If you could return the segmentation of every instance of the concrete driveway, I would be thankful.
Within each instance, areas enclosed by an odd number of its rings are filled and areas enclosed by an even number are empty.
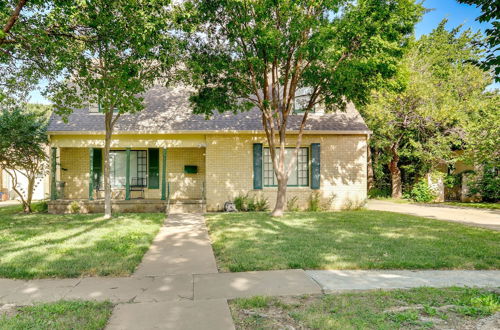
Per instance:
[[[500,230],[500,210],[478,209],[440,205],[422,205],[402,203],[396,203],[387,201],[375,200],[369,200],[367,204],[367,209],[372,210],[394,212],[430,218],[461,223],[494,230]]]

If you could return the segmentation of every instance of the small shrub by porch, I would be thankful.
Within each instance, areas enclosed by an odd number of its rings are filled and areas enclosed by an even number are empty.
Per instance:
[[[145,213],[139,214],[117,214],[112,220],[104,220],[100,214],[86,215],[19,214],[20,206],[0,208],[0,277],[26,279],[56,277],[101,276],[129,276],[140,262],[164,220],[166,215]]]

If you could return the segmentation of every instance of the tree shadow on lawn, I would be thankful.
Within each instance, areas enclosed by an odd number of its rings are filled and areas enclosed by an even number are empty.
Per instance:
[[[457,224],[388,212],[366,211],[347,211],[341,212],[307,213],[291,213],[280,219],[274,219],[263,213],[247,214],[222,214],[210,216],[208,223],[215,253],[222,269],[233,271],[264,270],[294,268],[315,269],[500,269],[500,232],[470,227]]]
[[[79,215],[65,216],[43,215],[39,217],[35,215],[12,217],[5,224],[6,218],[0,218],[0,277],[19,278],[68,277],[100,275],[109,275],[120,276],[130,274],[140,262],[155,236],[164,220],[164,214],[148,215],[123,214],[115,216],[112,220],[104,220],[101,215]]]

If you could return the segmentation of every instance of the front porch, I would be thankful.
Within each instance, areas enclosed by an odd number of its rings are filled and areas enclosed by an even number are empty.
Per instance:
[[[110,180],[113,209],[114,212],[166,212],[167,206],[171,206],[171,211],[177,211],[194,210],[198,212],[203,211],[205,207],[205,148],[203,144],[195,147],[149,148],[145,146],[136,146],[112,147],[110,153]],[[66,213],[71,211],[71,205],[75,200],[79,206],[79,213],[98,213],[104,211],[104,154],[102,148],[61,147],[53,146],[51,150],[51,186],[49,208],[50,213]]]

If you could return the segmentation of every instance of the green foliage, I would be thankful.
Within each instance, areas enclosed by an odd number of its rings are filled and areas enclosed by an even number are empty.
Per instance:
[[[423,287],[414,289],[392,290],[378,290],[329,294],[323,295],[309,295],[266,298],[268,304],[261,304],[254,307],[244,299],[230,300],[229,305],[237,328],[248,329],[266,329],[283,328],[308,329],[401,329],[480,328],[491,321],[485,319],[486,313],[474,319],[461,313],[457,314],[454,309],[459,301],[469,301],[477,297],[486,296],[499,297],[491,290],[473,290],[466,288],[453,287],[447,288],[436,288]]]
[[[486,293],[478,296],[476,295],[469,297],[459,302],[459,306],[453,309],[458,313],[463,315],[476,317],[483,316],[488,316],[500,311],[500,295],[492,293]]]
[[[43,112],[30,111],[25,108],[15,108],[11,110],[7,109],[0,112],[0,168],[2,168],[9,174],[9,180],[12,180],[14,189],[23,203],[25,212],[31,212],[31,200],[36,178],[41,175],[46,174],[48,168],[46,150],[45,150],[48,140],[46,132],[47,123],[45,115]],[[28,189],[24,192],[17,188],[20,176],[24,176],[28,182]]]
[[[312,212],[317,212],[322,211],[321,203],[320,200],[320,196],[319,192],[312,192],[309,198],[308,208],[307,211]]]
[[[410,192],[409,197],[413,200],[417,202],[421,202],[425,203],[432,202],[436,197],[435,193],[432,190],[425,179],[421,179],[415,184]]]
[[[371,198],[387,198],[391,196],[391,192],[389,188],[378,188],[377,187],[370,189],[370,191],[368,193],[368,197]]]
[[[239,308],[247,309],[252,308],[263,308],[268,307],[270,302],[271,302],[272,298],[263,296],[255,296],[255,297],[240,299],[237,300],[236,303]]]
[[[219,268],[223,271],[247,271],[288,269],[292,268],[305,269],[498,269],[500,265],[498,253],[499,232],[443,221],[389,212],[360,210],[358,211],[285,213],[284,218],[275,218],[266,213],[217,213],[207,215],[207,224],[212,244]]]
[[[184,2],[184,14],[187,19],[185,26],[185,37],[189,42],[189,58],[185,63],[191,75],[191,81],[196,90],[190,99],[194,107],[194,112],[210,116],[215,112],[243,112],[256,107],[261,111],[263,125],[271,151],[271,156],[278,183],[278,196],[286,193],[287,170],[274,151],[276,146],[283,156],[287,142],[288,116],[298,107],[297,119],[306,124],[308,115],[316,106],[331,111],[345,109],[347,101],[362,104],[367,102],[371,91],[379,88],[396,73],[398,60],[401,56],[416,23],[423,13],[423,7],[412,0],[388,1],[371,0],[329,1],[306,0],[302,1],[234,0],[192,0]],[[276,215],[281,215],[285,205],[277,205],[281,199],[277,197]],[[301,125],[299,136],[304,132]]]
[[[0,231],[3,235],[0,247],[0,254],[2,258],[0,265],[0,277],[5,278],[30,279],[37,278],[74,278],[90,276],[127,276],[133,273],[140,262],[165,219],[165,215],[148,213],[135,214],[129,213],[117,216],[110,221],[103,221],[102,214],[73,214],[57,215],[44,213],[30,214],[19,214],[20,206],[11,207],[0,207]]]
[[[419,312],[416,310],[406,310],[408,311],[389,313],[386,314],[389,320],[400,325],[405,326],[416,325],[419,318]]]
[[[294,196],[292,197],[287,199],[287,211],[292,212],[298,212],[300,209],[298,203],[298,196]]]
[[[498,52],[500,43],[500,25],[498,22],[500,19],[500,12],[498,2],[497,0],[458,0],[458,2],[476,6],[481,8],[482,14],[476,19],[480,22],[491,22],[491,27],[486,29],[485,32],[488,37],[483,45],[489,49],[489,51],[485,56],[484,60],[479,63],[486,69],[494,69],[497,83],[500,81],[500,56]]]
[[[70,205],[70,212],[73,214],[79,214],[80,212],[80,208],[81,210],[80,204],[76,201],[72,201]]]
[[[443,181],[444,185],[448,188],[452,188],[457,186],[461,186],[462,182],[462,173],[457,173],[459,174],[448,174],[444,176]]]
[[[477,164],[500,163],[500,133],[500,111],[497,110],[500,103],[500,92],[498,91],[487,92],[483,94],[483,101],[478,111],[470,114],[470,118],[464,126],[465,133],[465,152],[463,156],[464,160],[468,162]]]
[[[38,213],[47,213],[48,211],[48,203],[45,201],[40,201],[42,202],[33,203],[31,207],[32,211]]]
[[[241,194],[235,197],[233,201],[237,210],[244,212],[261,212],[269,210],[269,206],[267,198],[255,196],[250,196],[248,193],[244,195]]]
[[[481,175],[476,176],[476,179],[470,183],[470,187],[469,191],[471,195],[479,194],[484,201],[491,202],[496,202],[500,201],[500,169],[498,166],[490,165],[485,165]]]
[[[410,47],[399,64],[397,76],[390,81],[389,87],[372,94],[372,104],[359,108],[373,133],[371,141],[375,178],[385,184],[389,179],[389,163],[394,160],[402,173],[403,186],[408,188],[435,165],[444,162],[451,165],[462,157],[455,151],[470,148],[472,154],[479,150],[483,150],[482,155],[498,154],[498,126],[487,122],[484,118],[489,118],[496,123],[498,101],[494,102],[496,92],[484,93],[485,88],[492,82],[491,75],[471,63],[482,58],[483,50],[479,45],[483,39],[482,35],[469,30],[461,31],[460,27],[449,30],[446,29],[447,20],[443,20],[431,33],[411,42]]]
[[[170,1],[142,0],[125,1],[121,0],[101,0],[89,2],[77,2],[68,8],[55,8],[47,19],[58,24],[52,28],[68,37],[62,39],[66,42],[58,58],[65,69],[64,79],[49,82],[47,93],[54,102],[54,108],[57,113],[66,116],[76,108],[89,104],[97,106],[99,103],[103,112],[112,114],[117,110],[115,117],[121,114],[138,112],[144,108],[142,94],[159,81],[170,77],[170,70],[176,62],[177,43],[172,34],[171,13],[168,5]]]
[[[97,330],[104,329],[112,313],[114,305],[108,301],[103,302],[89,301],[58,301],[49,303],[37,303],[33,305],[24,306],[16,308],[16,312],[13,316],[7,315],[0,315],[0,329],[49,329],[53,330],[74,329]]]

